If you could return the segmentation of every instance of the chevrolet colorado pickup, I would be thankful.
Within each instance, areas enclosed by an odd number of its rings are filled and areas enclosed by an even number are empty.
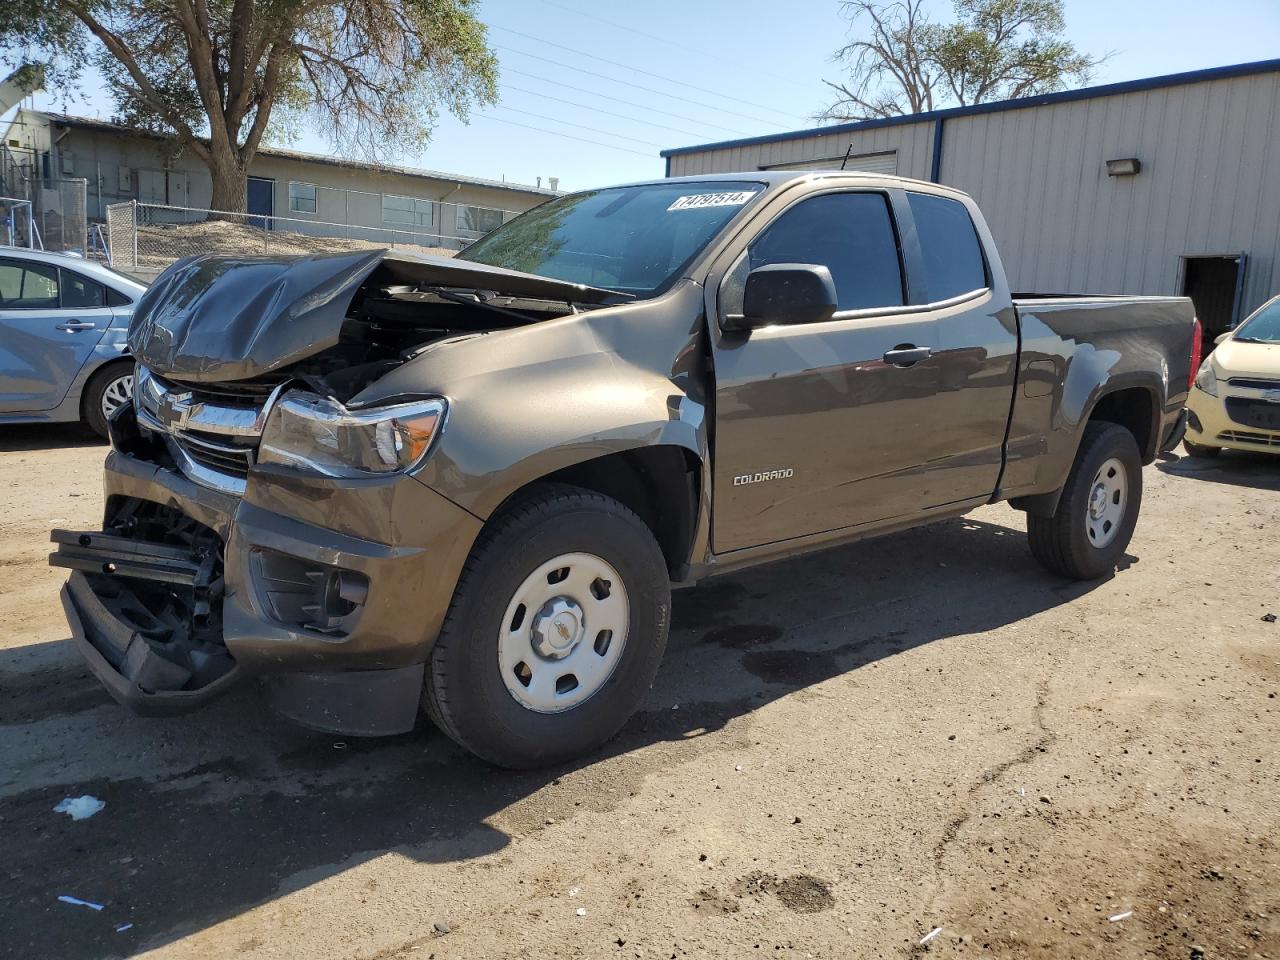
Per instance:
[[[1027,512],[1031,553],[1053,573],[1080,580],[1108,575],[1127,547],[1140,509],[1143,465],[1179,440],[1200,334],[1188,299],[1013,295],[984,218],[968,196],[939,185],[863,173],[748,173],[649,182],[562,196],[516,218],[452,259],[376,251],[298,258],[200,256],[175,262],[140,301],[128,338],[137,365],[133,401],[111,419],[103,531],[54,531],[52,563],[72,569],[62,600],[78,649],[113,696],[142,714],[192,711],[250,675],[265,678],[275,709],[303,725],[353,736],[409,731],[421,707],[457,743],[499,766],[526,767],[561,761],[597,747],[620,728],[651,686],[667,641],[671,590],[711,575],[945,518],[1002,499]]]

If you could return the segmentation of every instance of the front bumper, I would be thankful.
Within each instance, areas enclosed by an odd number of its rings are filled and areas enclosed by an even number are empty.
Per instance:
[[[50,562],[74,568],[62,598],[73,636],[91,668],[117,700],[142,714],[174,714],[196,709],[251,674],[269,676],[287,712],[306,725],[347,733],[394,732],[386,723],[369,723],[358,715],[361,695],[372,706],[392,688],[400,695],[409,688],[404,678],[421,677],[423,664],[441,626],[465,560],[482,522],[410,476],[350,482],[252,471],[243,499],[201,486],[142,451],[122,452],[117,434],[105,465],[106,526],[131,504],[155,505],[207,528],[220,546],[220,570],[214,572],[214,601],[204,601],[199,623],[166,635],[155,628],[155,608],[168,588],[155,568],[182,564],[180,552],[144,539],[136,549],[97,534],[59,534],[65,542]],[[165,668],[176,660],[191,668],[183,638],[203,632],[207,654],[211,623],[233,666],[212,679],[188,668],[188,677]],[[406,727],[402,709],[390,727]]]
[[[1280,454],[1280,431],[1237,422],[1229,416],[1226,403],[1228,398],[1257,399],[1264,391],[1235,389],[1224,381],[1218,381],[1219,396],[1215,397],[1198,388],[1193,388],[1188,396],[1187,407],[1189,413],[1186,439],[1202,446]]]

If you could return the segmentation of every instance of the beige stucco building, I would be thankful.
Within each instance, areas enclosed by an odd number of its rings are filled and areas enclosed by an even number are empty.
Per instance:
[[[339,235],[333,225],[349,228],[342,235],[381,241],[397,232],[414,235],[414,242],[457,247],[484,234],[511,217],[557,194],[548,187],[510,183],[420,169],[364,163],[276,148],[262,148],[251,165],[247,192],[248,210],[271,228]],[[129,200],[165,207],[205,210],[211,206],[212,182],[206,166],[189,151],[173,157],[170,141],[114,123],[31,110],[20,110],[5,132],[0,157],[0,194],[23,197],[29,182],[83,178],[88,221],[101,221],[109,205]],[[176,223],[193,219],[174,210],[169,213]],[[165,220],[166,212],[158,209],[152,219]]]

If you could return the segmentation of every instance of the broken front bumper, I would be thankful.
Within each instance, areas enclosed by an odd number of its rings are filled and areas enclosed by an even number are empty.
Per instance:
[[[457,579],[482,522],[407,475],[373,481],[338,481],[284,474],[251,474],[243,499],[201,486],[162,463],[120,449],[120,435],[105,464],[106,533],[55,531],[52,564],[73,569],[62,598],[72,632],[89,666],[117,700],[144,715],[176,714],[198,708],[249,675],[270,676],[278,704],[295,720],[314,727],[348,733],[387,733],[413,726],[424,663],[447,610]],[[169,531],[175,524],[195,533],[180,538]]]

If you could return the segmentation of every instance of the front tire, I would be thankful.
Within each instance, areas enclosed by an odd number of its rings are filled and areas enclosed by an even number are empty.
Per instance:
[[[649,528],[629,509],[608,497],[575,487],[545,486],[489,522],[461,574],[446,620],[428,661],[423,703],[434,724],[459,745],[497,766],[524,769],[562,762],[591,751],[613,737],[639,705],[654,679],[667,641],[670,613],[670,585],[665,559]]]
[[[116,410],[132,397],[134,367],[132,362],[113,362],[96,371],[87,382],[82,395],[82,419],[91,430],[105,440],[108,436],[107,421]]]
[[[1142,493],[1142,463],[1134,436],[1124,427],[1105,422],[1090,422],[1087,427],[1054,515],[1047,517],[1028,516],[1028,535],[1033,556],[1050,571],[1075,580],[1096,580],[1112,571],[1130,542],[1140,509]]]

